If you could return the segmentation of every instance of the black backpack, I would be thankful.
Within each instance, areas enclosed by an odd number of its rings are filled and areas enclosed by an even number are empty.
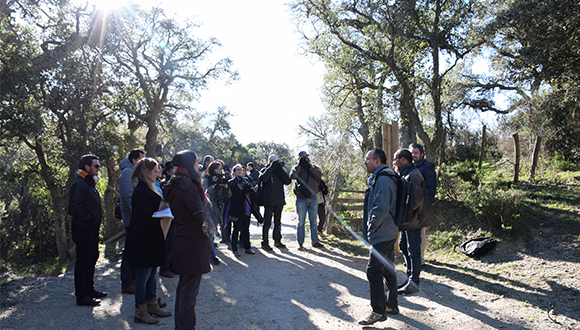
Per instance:
[[[485,255],[495,247],[497,243],[493,237],[480,237],[478,238],[470,239],[465,241],[461,243],[460,247],[460,251],[465,254],[471,257],[477,257]]]
[[[390,173],[386,171],[380,171],[376,176],[374,180],[370,185],[374,186],[378,177],[383,176],[388,176],[392,178],[397,185],[397,190],[395,214],[392,213],[392,209],[390,212],[394,219],[395,223],[399,228],[406,224],[411,220],[413,213],[412,204],[413,206],[413,184],[409,181],[402,177],[394,173]]]

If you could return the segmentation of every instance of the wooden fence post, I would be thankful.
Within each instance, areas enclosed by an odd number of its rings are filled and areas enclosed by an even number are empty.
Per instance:
[[[520,182],[519,181],[520,159],[520,154],[521,156],[520,149],[519,136],[517,132],[513,134],[513,135],[515,150],[515,154],[514,175],[514,183]]]
[[[478,167],[480,171],[482,167],[482,162],[485,149],[486,131],[486,125],[483,125],[482,137],[481,144],[481,148],[479,158],[479,160]]]
[[[541,142],[541,137],[537,136],[536,142],[533,153],[532,164],[530,170],[530,175],[529,179],[530,181],[534,181],[536,169],[539,157]]]
[[[340,193],[340,187],[342,183],[342,179],[340,174],[335,177],[335,179],[333,185],[330,206],[332,210],[335,210],[337,203],[337,199]],[[326,234],[332,234],[334,220],[334,216],[331,215],[330,212],[326,211],[327,215],[326,228]]]

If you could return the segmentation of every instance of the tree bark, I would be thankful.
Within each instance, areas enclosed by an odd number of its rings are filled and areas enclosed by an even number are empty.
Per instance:
[[[536,140],[536,141],[533,154],[532,164],[530,170],[530,175],[529,180],[533,182],[535,178],[535,174],[539,157],[541,142],[542,139],[539,135]]]
[[[481,170],[482,166],[483,157],[485,150],[486,131],[486,125],[483,125],[482,136],[481,142],[481,146],[478,165],[479,170]]]

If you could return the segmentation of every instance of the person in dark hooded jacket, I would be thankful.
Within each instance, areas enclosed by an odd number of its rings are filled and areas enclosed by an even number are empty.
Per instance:
[[[188,149],[177,153],[171,162],[176,168],[175,174],[163,188],[164,199],[169,203],[173,216],[174,233],[173,240],[173,267],[179,272],[179,282],[177,287],[174,313],[175,317],[175,329],[195,329],[196,323],[195,307],[203,273],[211,272],[210,259],[211,248],[210,237],[210,219],[206,210],[209,203],[205,195],[201,180],[196,154]]]
[[[269,164],[261,170],[258,179],[262,186],[262,203],[265,207],[264,216],[264,221],[262,235],[262,241],[261,245],[264,250],[272,250],[269,244],[268,238],[273,216],[274,220],[273,238],[275,246],[281,248],[287,247],[281,241],[282,237],[281,232],[281,220],[283,208],[285,204],[285,196],[284,185],[291,184],[291,179],[282,166],[282,163],[276,155],[269,156]]]

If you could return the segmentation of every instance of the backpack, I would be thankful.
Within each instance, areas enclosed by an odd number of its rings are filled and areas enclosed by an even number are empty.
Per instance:
[[[413,183],[394,173],[390,173],[386,171],[379,171],[371,185],[374,186],[379,176],[388,176],[392,178],[397,185],[397,191],[395,212],[394,215],[391,209],[390,212],[394,219],[395,224],[400,228],[411,221],[413,214]]]
[[[493,237],[480,237],[478,238],[470,239],[465,241],[461,243],[460,247],[460,251],[465,254],[471,257],[477,257],[485,255],[495,247],[497,243]]]

